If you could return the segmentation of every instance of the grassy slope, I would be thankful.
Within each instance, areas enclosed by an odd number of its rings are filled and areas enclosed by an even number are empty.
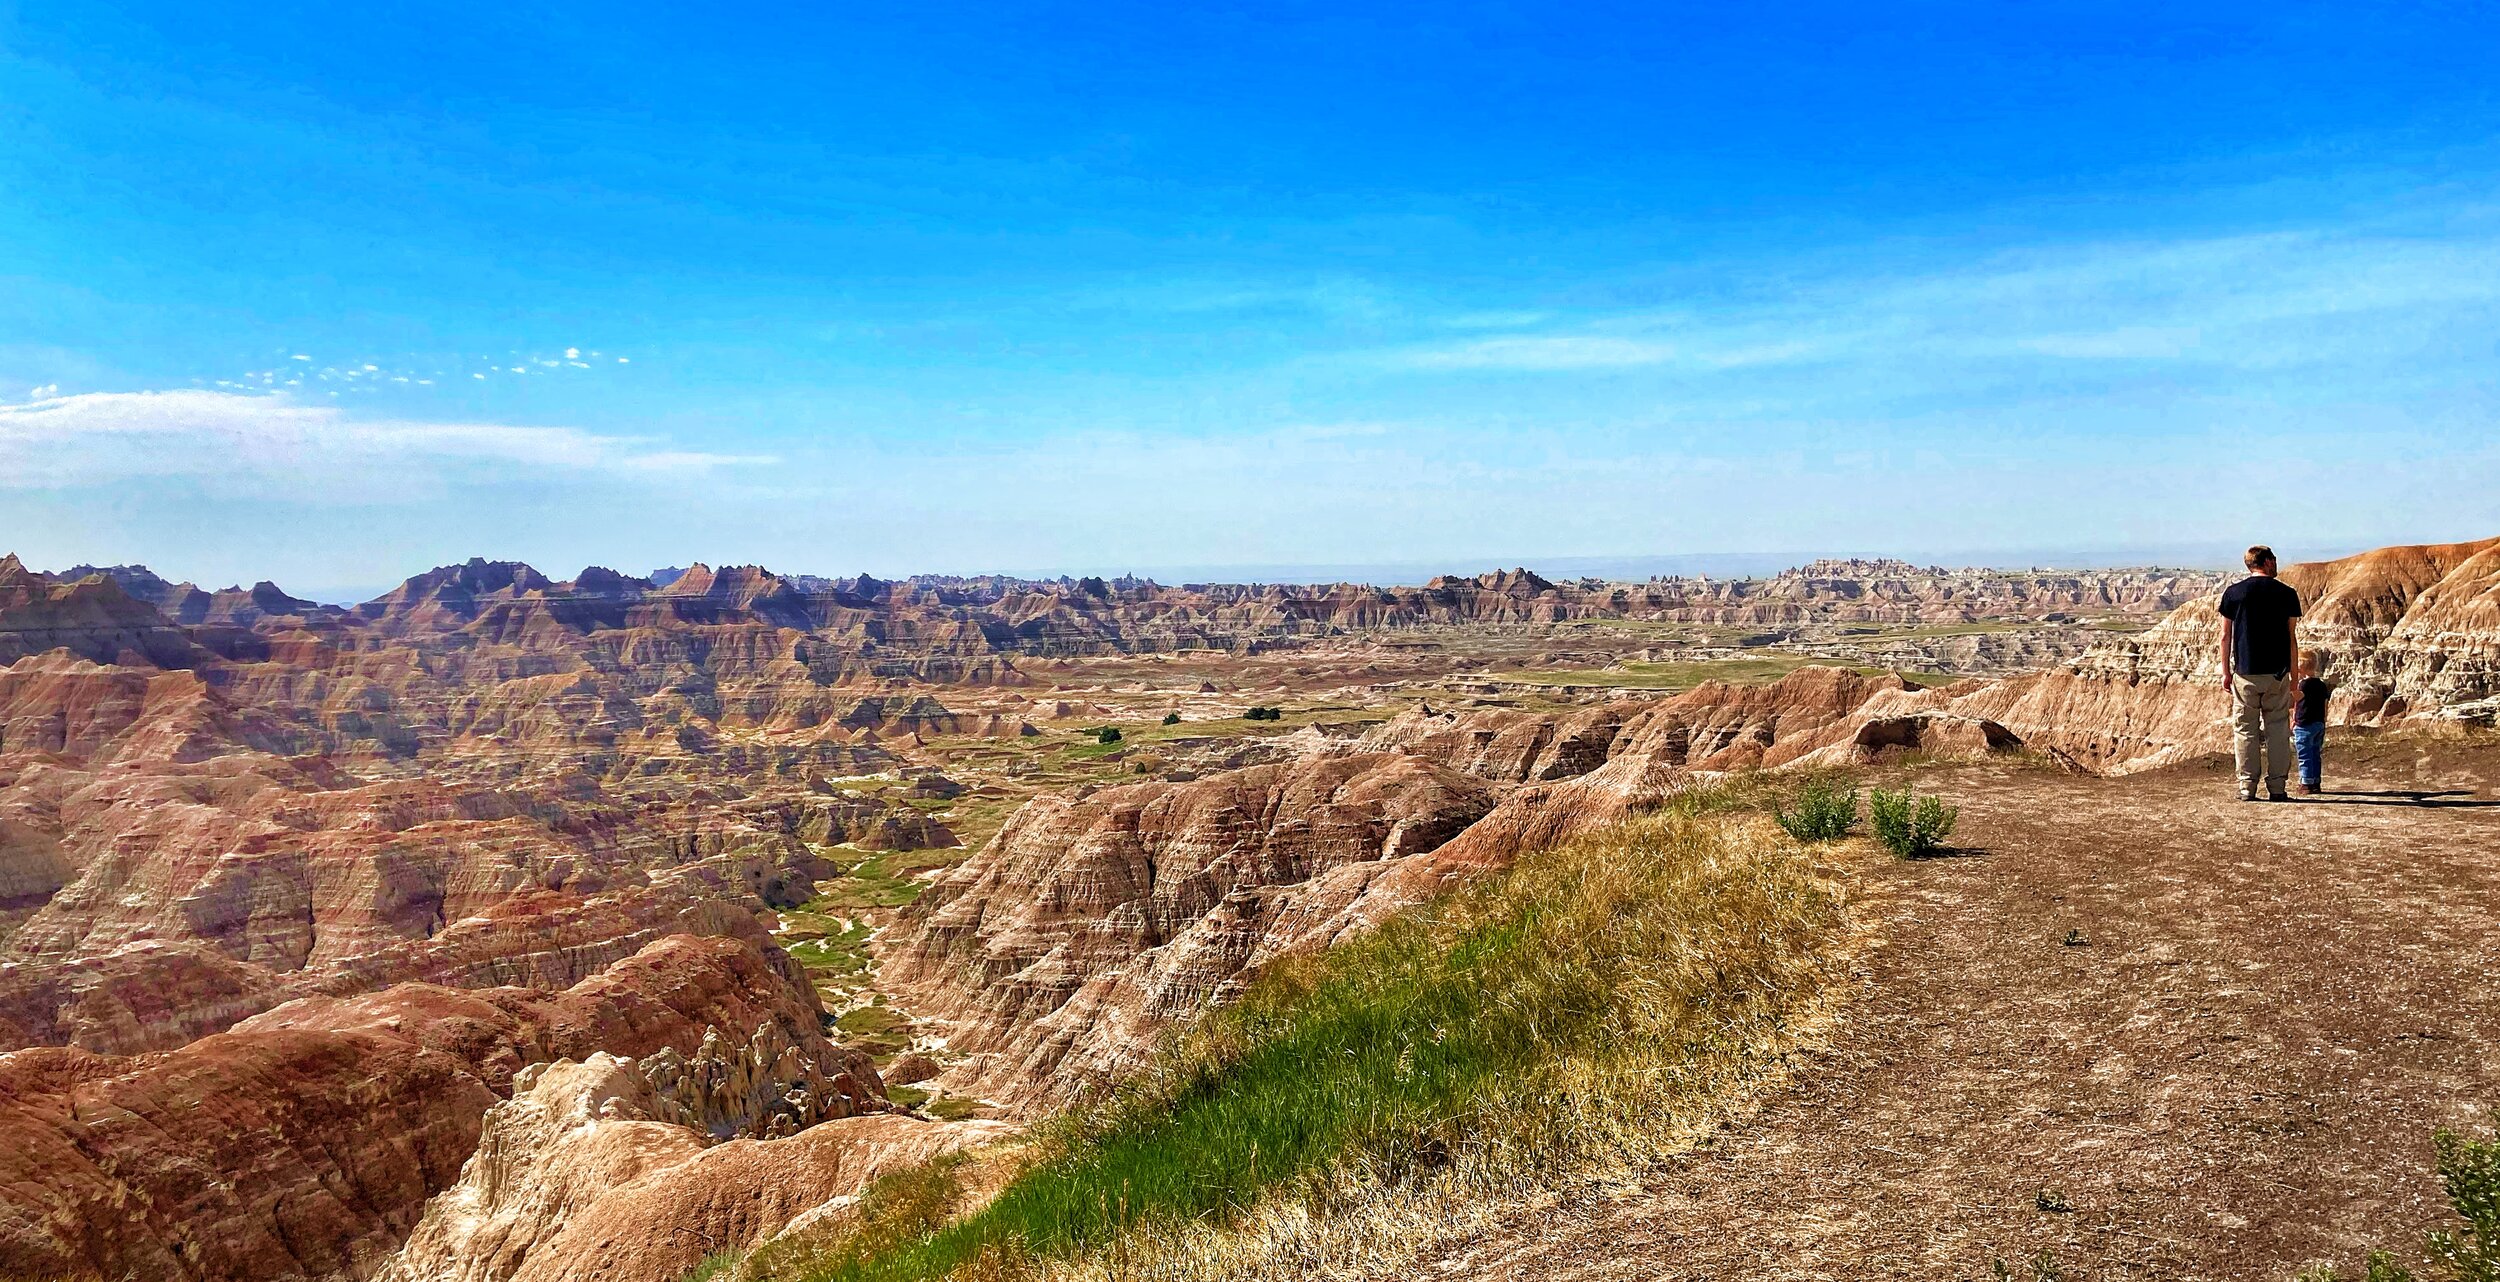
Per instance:
[[[1108,1105],[1044,1132],[1034,1161],[984,1208],[949,1222],[925,1196],[898,1200],[909,1216],[870,1216],[862,1237],[777,1249],[738,1276],[852,1280],[1085,1273],[1192,1278],[1303,1272],[1322,1259],[1380,1268],[1455,1231],[1494,1194],[1555,1185],[1667,1154],[1746,1083],[1768,1072],[1795,1025],[1818,1002],[1841,929],[1841,895],[1810,855],[1757,815],[1683,815],[1641,820],[1523,860],[1518,867],[1324,954],[1271,967],[1237,1005],[1212,1013],[1169,1050],[1154,1074]]]

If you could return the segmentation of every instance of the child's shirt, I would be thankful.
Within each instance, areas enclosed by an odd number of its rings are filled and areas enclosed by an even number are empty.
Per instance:
[[[2321,726],[2326,725],[2328,701],[2332,688],[2317,676],[2310,676],[2303,679],[2299,687],[2299,697],[2295,719],[2298,724]]]

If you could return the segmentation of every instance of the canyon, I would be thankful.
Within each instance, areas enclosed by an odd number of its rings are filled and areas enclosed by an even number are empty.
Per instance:
[[[1534,848],[1664,803],[1695,780],[1760,769],[1854,768],[1918,758],[2006,756],[2099,777],[2163,768],[2224,748],[2209,571],[1954,571],[1885,561],[1820,562],[1765,579],[1549,580],[1520,569],[1402,588],[931,577],[830,579],[732,567],[551,579],[526,565],[478,560],[425,572],[353,608],[309,602],[268,584],[208,591],[129,565],[40,573],[0,556],[0,1131],[0,1274],[68,1278],[668,1278],[846,1207],[880,1173],[981,1144],[1115,1085],[1164,1035],[1280,957],[1328,945]],[[2346,726],[2489,724],[2500,709],[2500,538],[2288,566]]]

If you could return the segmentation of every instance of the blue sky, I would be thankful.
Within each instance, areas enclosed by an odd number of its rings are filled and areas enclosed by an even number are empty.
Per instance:
[[[173,575],[345,591],[474,554],[632,570],[702,558],[829,573],[1505,562],[1743,550],[1969,556],[2220,549],[2261,537],[2293,551],[2500,533],[2500,26],[2481,5],[2259,5],[1533,6],[411,6],[385,17],[314,5],[0,3],[0,543],[39,565],[142,559]]]

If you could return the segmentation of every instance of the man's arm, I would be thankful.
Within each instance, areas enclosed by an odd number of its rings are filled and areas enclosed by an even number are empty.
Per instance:
[[[2231,677],[2234,660],[2233,630],[2235,620],[2225,615],[2220,631],[2221,687],[2226,694],[2230,692],[2232,687]]]
[[[2298,634],[2298,616],[2294,615],[2285,620],[2289,661],[2289,679],[2296,684],[2304,677],[2304,655],[2299,645]]]

